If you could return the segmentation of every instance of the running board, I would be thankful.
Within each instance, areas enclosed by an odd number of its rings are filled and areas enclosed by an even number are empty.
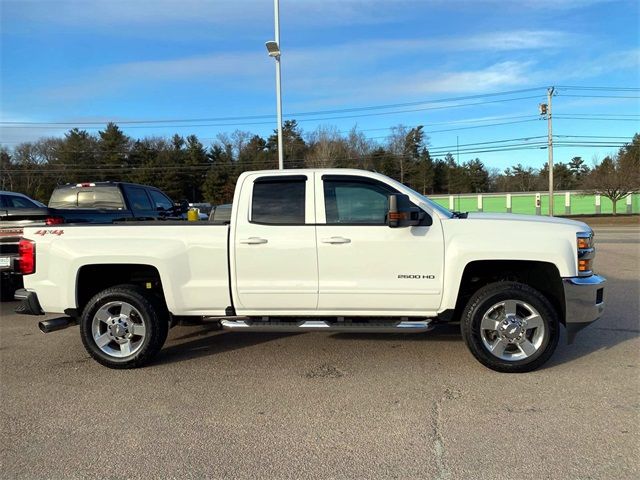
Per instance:
[[[220,322],[223,329],[228,330],[251,332],[301,332],[312,331],[335,332],[359,332],[382,333],[420,333],[428,331],[432,329],[431,320],[415,321],[380,322],[370,322],[372,323],[360,322],[355,323],[349,322],[331,322],[319,320],[308,320],[296,322],[276,321],[259,321],[222,319]]]

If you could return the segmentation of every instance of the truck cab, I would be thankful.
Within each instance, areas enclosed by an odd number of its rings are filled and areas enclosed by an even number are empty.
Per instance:
[[[238,311],[246,315],[259,315],[266,309],[275,315],[313,313],[319,315],[369,315],[426,316],[437,314],[442,295],[444,248],[440,213],[417,197],[407,198],[408,208],[414,208],[421,218],[410,228],[389,228],[388,205],[390,196],[407,197],[402,185],[380,180],[375,174],[364,176],[358,172],[343,171],[333,172],[301,172],[274,175],[262,172],[247,174],[239,179],[234,205],[236,214],[232,223],[231,242],[233,246],[231,282]]]

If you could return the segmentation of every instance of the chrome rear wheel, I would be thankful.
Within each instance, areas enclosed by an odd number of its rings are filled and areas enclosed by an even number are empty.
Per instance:
[[[141,366],[152,360],[159,351],[167,337],[169,321],[169,316],[162,300],[147,290],[135,285],[124,284],[106,289],[98,293],[86,303],[80,321],[80,333],[84,346],[91,356],[100,363],[111,368],[133,368]]]
[[[125,358],[135,354],[142,348],[146,334],[146,322],[141,313],[130,303],[123,301],[113,301],[107,303],[98,309],[93,317],[92,326],[92,335],[97,347],[107,355],[118,358]]]

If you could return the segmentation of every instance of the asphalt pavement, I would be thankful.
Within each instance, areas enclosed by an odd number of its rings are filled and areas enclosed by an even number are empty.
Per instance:
[[[580,333],[573,345],[567,346],[564,332],[554,357],[540,370],[526,374],[502,374],[486,369],[467,352],[456,326],[445,326],[427,334],[411,335],[305,333],[301,334],[261,334],[220,332],[207,325],[175,327],[156,364],[138,370],[116,371],[100,366],[83,350],[77,327],[45,335],[36,328],[39,318],[12,314],[16,302],[0,304],[0,475],[4,478],[276,478],[583,479],[640,479],[640,227],[636,226],[596,227],[597,254],[595,271],[607,277],[605,316]]]

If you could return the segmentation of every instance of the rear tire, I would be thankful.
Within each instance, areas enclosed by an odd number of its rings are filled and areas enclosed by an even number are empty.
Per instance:
[[[83,344],[90,355],[101,364],[110,368],[120,369],[140,367],[150,362],[162,348],[168,333],[168,315],[161,302],[136,285],[120,285],[102,291],[89,300],[80,318],[80,331]]]
[[[524,284],[516,282],[497,282],[482,287],[472,296],[464,310],[461,321],[461,329],[464,340],[470,351],[483,365],[498,372],[519,373],[532,371],[544,364],[552,355],[557,345],[559,336],[559,323],[558,314],[547,298],[538,291]]]

